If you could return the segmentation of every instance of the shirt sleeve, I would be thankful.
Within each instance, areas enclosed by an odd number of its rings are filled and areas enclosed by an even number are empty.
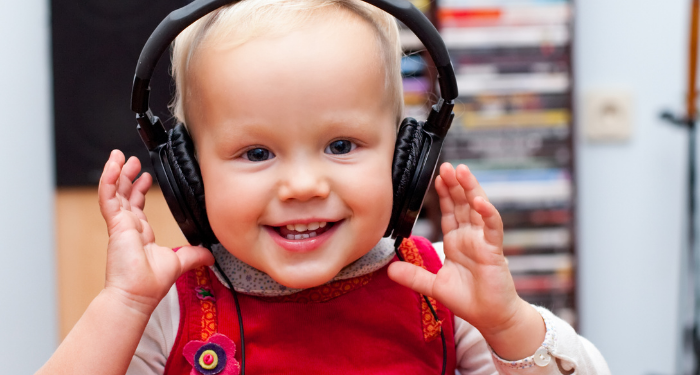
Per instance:
[[[544,342],[538,350],[531,356],[518,361],[507,361],[502,359],[492,351],[493,359],[499,374],[548,375],[570,374],[585,375],[610,375],[611,373],[604,358],[594,345],[584,338],[578,335],[570,325],[542,307],[535,307],[544,319],[547,330]]]
[[[127,375],[163,375],[167,359],[174,344],[178,330],[180,317],[178,293],[174,285],[156,308],[150,318],[143,335],[140,341],[127,371]]]
[[[489,347],[480,332],[470,324],[455,315],[454,328],[455,326],[456,366],[457,372],[461,375],[489,375],[498,374]]]
[[[546,330],[545,340],[539,349],[529,357],[516,361],[506,361],[493,352],[477,329],[459,317],[455,316],[455,325],[456,365],[458,373],[462,375],[563,375],[575,374],[580,375],[611,375],[610,371],[604,358],[594,345],[584,338],[578,335],[572,327],[545,308],[535,306],[545,322]],[[444,263],[444,253],[442,242],[433,245],[440,258]]]

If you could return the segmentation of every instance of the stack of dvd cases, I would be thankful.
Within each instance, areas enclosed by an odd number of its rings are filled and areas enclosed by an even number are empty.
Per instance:
[[[403,78],[404,106],[404,117],[412,117],[418,120],[425,120],[427,115],[430,102],[430,95],[433,91],[434,83],[434,77],[431,77],[429,69],[425,59],[425,48],[419,39],[404,25],[399,20],[400,34],[400,38],[404,54],[401,63],[401,71]],[[414,6],[423,11],[430,20],[434,22],[434,7],[430,0],[411,0]]]
[[[573,209],[574,205],[573,172],[571,55],[572,3],[566,0],[440,0],[437,9],[437,23],[451,55],[457,76],[460,95],[455,111],[455,121],[443,148],[443,159],[455,164],[463,163],[469,166],[503,217],[505,229],[504,248],[519,294],[530,302],[548,307],[563,318],[575,324],[575,271]]]

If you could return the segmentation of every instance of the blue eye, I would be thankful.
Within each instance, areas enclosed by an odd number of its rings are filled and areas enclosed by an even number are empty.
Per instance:
[[[328,154],[346,154],[354,150],[357,146],[356,144],[348,140],[337,140],[330,143],[326,148],[324,152]]]
[[[254,148],[249,150],[242,155],[243,158],[250,161],[257,162],[268,160],[273,158],[276,156],[271,152],[264,148]]]

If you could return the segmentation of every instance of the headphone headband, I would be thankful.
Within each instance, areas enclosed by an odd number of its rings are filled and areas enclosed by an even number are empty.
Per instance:
[[[150,83],[156,64],[175,38],[186,28],[200,18],[221,7],[241,0],[198,0],[170,13],[158,26],[149,38],[141,52],[137,66],[132,88],[131,109],[140,116],[150,117],[149,103]],[[362,0],[381,9],[398,19],[408,27],[423,43],[434,62],[437,72],[442,98],[450,104],[458,95],[456,77],[445,45],[438,32],[425,15],[407,0]]]
[[[149,107],[149,85],[157,62],[180,32],[205,15],[221,7],[242,0],[198,0],[172,12],[163,20],[149,38],[141,53],[134,78],[131,105],[138,123],[137,129],[150,154],[157,178],[167,202],[181,229],[190,243],[214,244],[218,241],[212,231],[207,218],[201,174],[194,153],[194,147],[186,129],[181,123],[168,132],[158,117],[153,115]],[[419,123],[409,118],[402,122],[397,137],[392,165],[392,177],[394,194],[392,214],[385,236],[396,238],[409,236],[422,206],[424,197],[433,177],[439,158],[442,142],[452,122],[454,101],[458,94],[455,74],[445,45],[436,29],[423,13],[406,0],[362,0],[379,8],[403,22],[423,43],[435,63],[442,96],[431,109],[426,121]]]

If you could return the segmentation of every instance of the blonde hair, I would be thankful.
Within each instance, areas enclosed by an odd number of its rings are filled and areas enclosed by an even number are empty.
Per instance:
[[[187,73],[191,60],[199,48],[206,43],[225,48],[235,48],[259,36],[290,31],[300,27],[307,21],[325,10],[344,10],[360,17],[369,23],[375,30],[376,40],[385,74],[385,87],[395,109],[397,126],[401,118],[403,107],[402,81],[400,69],[400,61],[402,54],[397,23],[393,16],[375,7],[360,0],[242,0],[242,1],[225,6],[203,17],[191,25],[180,34],[173,43],[172,54],[172,75],[175,81],[176,92],[170,106],[173,115],[178,122],[186,123],[186,115],[184,105],[187,89]]]

